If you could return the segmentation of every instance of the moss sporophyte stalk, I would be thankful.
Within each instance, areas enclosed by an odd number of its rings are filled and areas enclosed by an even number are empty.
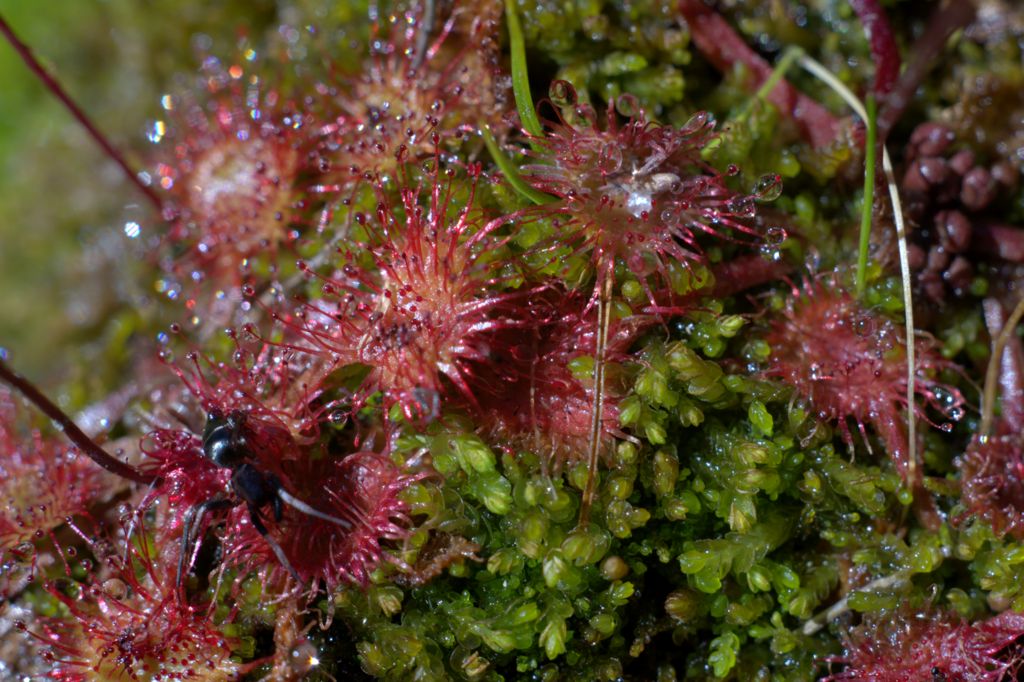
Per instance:
[[[177,3],[174,11],[112,0],[99,15],[80,4],[1,17],[0,74],[23,107],[0,140],[18,170],[0,193],[5,219],[0,272],[0,597],[0,677],[69,680],[938,680],[1017,680],[1024,660],[1024,355],[1019,334],[1024,248],[1023,11],[1010,3],[943,2],[927,9],[907,0],[787,0],[771,3],[640,0],[335,2]],[[32,135],[58,122],[80,143],[55,154]],[[38,248],[31,231],[52,222],[67,234]],[[40,291],[28,271],[47,267],[56,291]],[[39,33],[50,18],[64,31],[58,44]]]

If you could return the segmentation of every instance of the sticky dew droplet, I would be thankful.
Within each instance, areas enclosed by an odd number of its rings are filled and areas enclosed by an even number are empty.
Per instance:
[[[754,188],[753,193],[759,201],[766,202],[774,201],[780,197],[783,190],[783,184],[781,175],[769,173],[761,176],[756,183]]]
[[[578,100],[577,92],[570,82],[565,80],[555,80],[550,84],[548,96],[552,103],[558,107],[570,107],[575,106]]]

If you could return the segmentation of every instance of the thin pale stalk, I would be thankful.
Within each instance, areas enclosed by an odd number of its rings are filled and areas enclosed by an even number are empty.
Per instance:
[[[849,601],[851,595],[857,593],[864,593],[887,589],[898,585],[906,581],[909,577],[906,572],[899,572],[873,580],[843,597],[829,608],[806,621],[800,629],[805,636],[813,636],[827,624],[850,610]]]
[[[916,455],[916,414],[914,408],[915,400],[916,366],[915,339],[911,279],[905,222],[893,167],[886,146],[882,144],[882,163],[892,205],[899,252],[901,276],[903,286],[907,365],[907,388],[908,472],[908,481],[915,481],[917,464]],[[799,60],[802,67],[822,81],[840,95],[862,120],[867,121],[869,116],[863,105],[853,93],[821,64],[807,55],[802,55]]]
[[[594,388],[587,464],[588,470],[586,483],[582,497],[578,527],[585,528],[588,524],[599,477],[598,470],[603,430],[603,413],[605,389],[606,347],[612,309],[611,300],[613,273],[609,271],[603,281],[597,304],[597,332],[593,376]]]
[[[768,78],[762,83],[752,99],[748,101],[741,110],[733,119],[733,123],[742,123],[749,117],[756,103],[765,101],[774,90],[777,85],[784,79],[788,70],[799,57],[804,54],[803,49],[797,46],[789,46],[782,54]]]

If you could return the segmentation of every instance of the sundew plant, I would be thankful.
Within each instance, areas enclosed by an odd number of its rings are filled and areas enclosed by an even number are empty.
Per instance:
[[[1016,680],[1024,667],[1024,302],[1024,10],[1007,1],[793,0],[753,3],[700,0],[361,0],[109,3],[10,3],[0,8],[0,208],[0,675],[3,679],[160,680]]]

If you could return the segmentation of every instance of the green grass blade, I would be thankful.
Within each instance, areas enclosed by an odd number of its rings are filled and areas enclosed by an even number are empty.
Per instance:
[[[855,281],[855,288],[857,297],[863,299],[866,287],[866,275],[870,237],[873,215],[873,199],[876,163],[876,142],[877,138],[876,103],[873,95],[868,95],[865,102],[867,117],[866,121],[867,133],[865,145],[865,169],[862,212],[860,229],[858,257]]]
[[[535,204],[539,205],[552,202],[556,198],[535,189],[525,182],[519,174],[515,164],[502,151],[488,128],[484,127],[482,131],[485,144],[494,161],[505,176],[515,191],[528,200]]]
[[[515,9],[515,0],[505,0],[505,7],[510,43],[512,83],[517,109],[524,129],[530,134],[536,137],[543,137],[544,133],[534,106],[530,89],[525,50],[525,43],[521,26]]]

